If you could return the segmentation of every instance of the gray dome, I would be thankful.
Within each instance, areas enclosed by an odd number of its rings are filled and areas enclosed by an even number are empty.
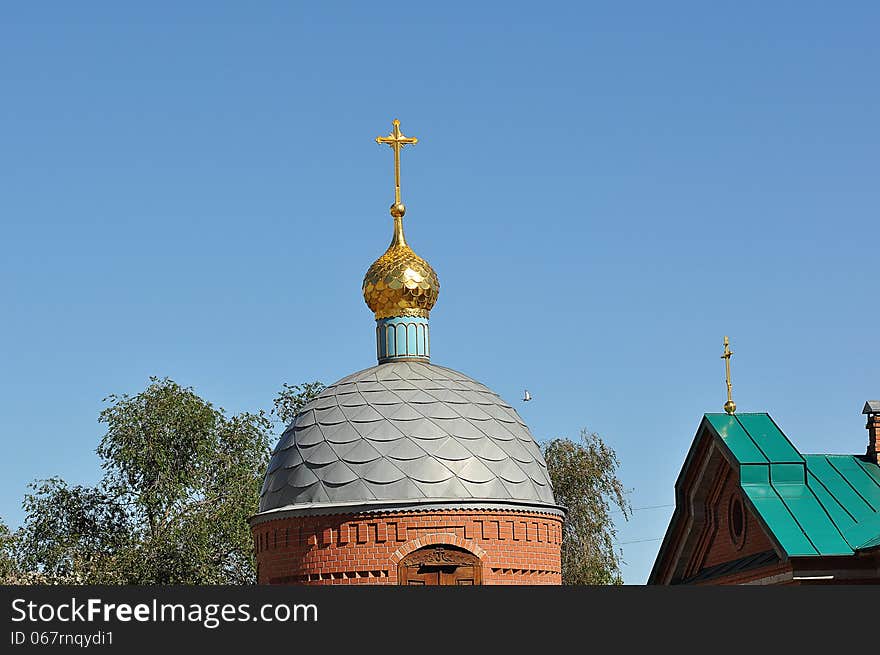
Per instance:
[[[543,506],[545,511],[557,511],[544,458],[537,444],[517,412],[487,387],[454,370],[430,364],[405,361],[378,365],[347,377],[330,386],[302,409],[282,436],[271,458],[261,493],[259,511],[288,510],[320,510],[340,505],[377,509],[429,504],[465,506],[509,505]]]

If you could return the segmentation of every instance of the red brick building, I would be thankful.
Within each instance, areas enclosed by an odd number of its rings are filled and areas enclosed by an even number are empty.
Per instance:
[[[703,418],[676,484],[676,508],[649,578],[649,584],[880,584],[880,427],[880,401],[869,401],[862,412],[866,415],[870,442],[865,455],[802,455],[767,414],[707,414]]]
[[[339,380],[302,408],[283,434],[273,454],[264,481],[258,514],[251,518],[260,582],[272,584],[405,584],[409,585],[560,584],[563,509],[556,505],[542,452],[517,412],[490,389],[460,372],[430,363],[429,314],[439,293],[439,281],[432,267],[406,244],[403,231],[404,208],[398,188],[391,212],[395,224],[391,244],[365,275],[362,295],[375,316],[378,364]],[[401,134],[396,120],[391,135],[379,140],[392,146],[398,158],[401,146],[415,142]],[[492,326],[474,322],[474,340],[490,338]]]

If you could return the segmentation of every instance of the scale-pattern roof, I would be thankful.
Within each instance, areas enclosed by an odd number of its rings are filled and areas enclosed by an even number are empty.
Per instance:
[[[272,456],[261,492],[259,512],[300,507],[423,501],[496,501],[555,506],[546,464],[539,447],[517,412],[489,388],[452,369],[418,362],[397,362],[378,365],[347,377],[330,386],[302,409],[282,436]]]
[[[739,464],[740,485],[759,517],[788,556],[835,555],[852,555],[856,551],[880,546],[880,465],[852,455],[801,455],[767,413],[725,415],[708,413],[705,418],[712,431]]]

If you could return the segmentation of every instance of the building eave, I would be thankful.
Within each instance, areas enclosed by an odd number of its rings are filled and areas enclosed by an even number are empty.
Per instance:
[[[258,513],[248,518],[251,526],[273,520],[295,517],[331,515],[346,515],[371,513],[414,512],[459,510],[490,511],[508,511],[542,513],[564,517],[567,511],[563,506],[525,501],[520,501],[501,499],[438,499],[426,498],[413,500],[384,500],[324,503],[313,503],[292,505]]]

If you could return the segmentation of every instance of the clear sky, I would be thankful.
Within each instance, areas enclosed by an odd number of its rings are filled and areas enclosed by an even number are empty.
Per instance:
[[[53,475],[88,484],[98,479],[99,412],[108,393],[139,392],[153,375],[171,377],[231,412],[267,408],[282,383],[319,379],[327,383],[374,363],[374,322],[359,293],[362,275],[391,239],[392,154],[372,140],[389,132],[394,116],[419,144],[404,153],[402,180],[408,242],[437,269],[443,287],[432,318],[432,359],[484,382],[517,407],[539,440],[595,429],[616,449],[634,507],[646,507],[620,528],[627,583],[644,583],[671,513],[673,485],[703,412],[720,411],[725,398],[721,337],[731,335],[735,400],[743,411],[769,411],[802,452],[863,452],[867,443],[861,404],[880,395],[877,376],[878,286],[879,5],[874,2],[332,3],[252,2],[156,3],[6,3],[0,17],[0,344],[0,516],[17,526],[28,481]],[[535,400],[518,401],[527,386]]]

